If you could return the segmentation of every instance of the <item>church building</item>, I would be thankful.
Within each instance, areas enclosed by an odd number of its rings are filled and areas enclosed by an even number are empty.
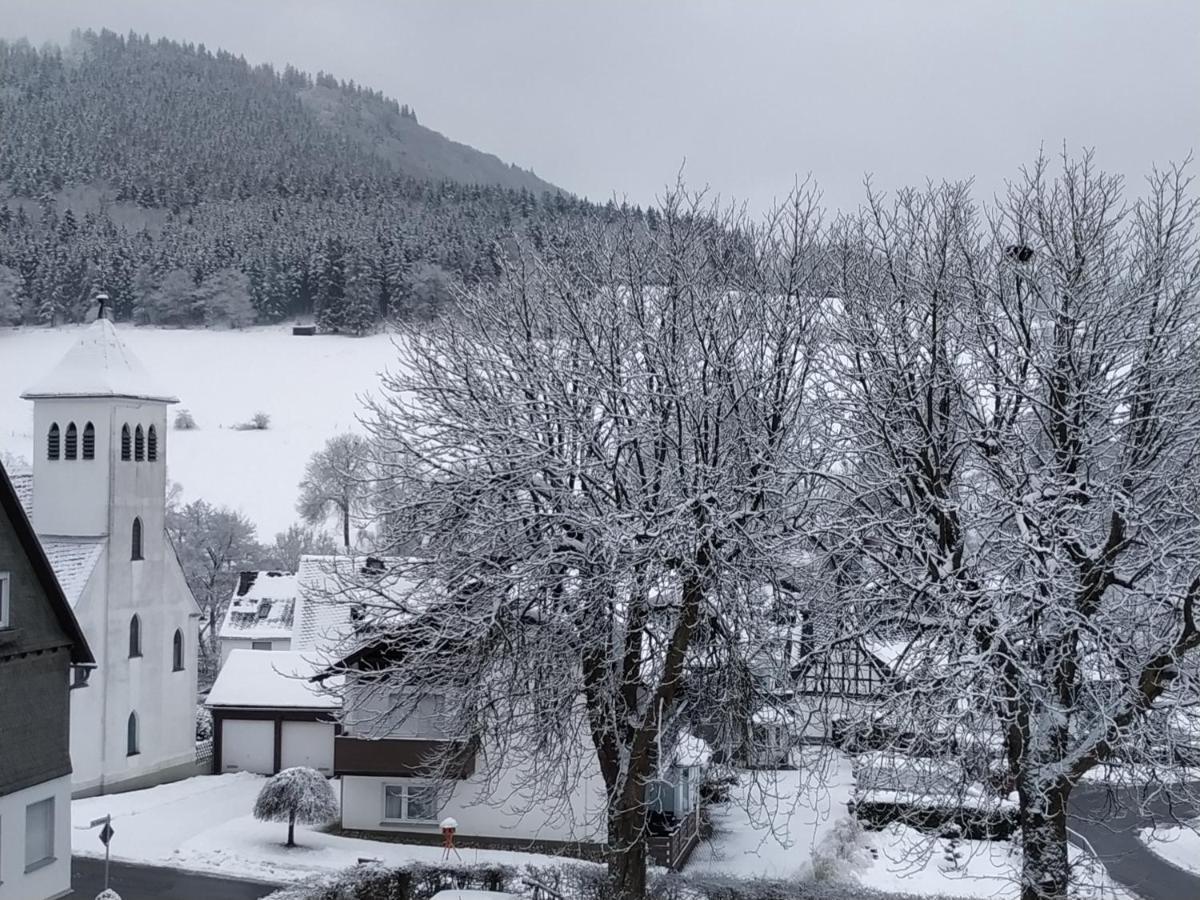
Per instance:
[[[37,534],[98,664],[85,689],[74,692],[70,713],[70,753],[73,766],[72,794],[77,797],[147,786],[195,773],[198,608],[165,531],[167,432],[167,407],[178,400],[155,386],[141,363],[123,343],[101,307],[101,315],[49,373],[21,395],[34,404],[34,456],[32,477],[25,496]]]

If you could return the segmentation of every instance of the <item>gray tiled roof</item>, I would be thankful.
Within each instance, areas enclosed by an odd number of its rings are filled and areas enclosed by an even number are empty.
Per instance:
[[[105,540],[87,540],[43,539],[41,544],[69,603],[74,608],[105,547]]]

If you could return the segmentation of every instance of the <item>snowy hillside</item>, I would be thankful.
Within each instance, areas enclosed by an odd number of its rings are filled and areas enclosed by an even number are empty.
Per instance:
[[[167,438],[168,479],[182,484],[185,500],[200,499],[242,510],[257,526],[260,539],[268,540],[298,519],[294,507],[306,460],[335,432],[361,429],[356,420],[362,395],[376,390],[379,372],[397,367],[398,353],[390,335],[377,335],[365,338],[293,337],[289,328],[275,326],[236,331],[170,330],[119,326],[121,337],[146,366],[158,384],[181,399],[169,413],[169,421],[180,407],[191,411],[199,427],[194,431],[170,431]],[[0,327],[0,450],[32,460],[32,404],[18,395],[52,366],[78,339],[83,325],[52,329]],[[261,410],[271,417],[267,431],[239,431],[232,428]]]

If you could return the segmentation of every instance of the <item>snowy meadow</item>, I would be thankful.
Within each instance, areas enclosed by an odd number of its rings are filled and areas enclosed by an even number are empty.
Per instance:
[[[359,397],[376,388],[380,371],[397,368],[398,352],[390,335],[380,334],[359,338],[331,336],[296,337],[288,326],[255,327],[242,330],[183,330],[123,325],[120,335],[163,389],[181,400],[168,415],[185,408],[195,418],[197,429],[168,433],[166,455],[169,480],[183,485],[183,501],[201,500],[242,511],[257,527],[259,540],[268,540],[298,519],[295,504],[306,461],[333,434],[358,429]],[[0,451],[30,460],[33,439],[33,406],[19,394],[70,348],[86,325],[54,328],[0,328]],[[271,417],[267,430],[236,429],[260,411]]]

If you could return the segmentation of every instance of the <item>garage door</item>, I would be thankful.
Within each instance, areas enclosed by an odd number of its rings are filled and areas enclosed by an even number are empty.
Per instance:
[[[331,776],[333,769],[334,741],[334,727],[332,723],[283,721],[282,729],[281,764],[283,768],[303,766],[312,768]]]
[[[244,771],[268,775],[274,773],[274,721],[224,720],[222,724],[221,747],[221,771],[226,772]]]

